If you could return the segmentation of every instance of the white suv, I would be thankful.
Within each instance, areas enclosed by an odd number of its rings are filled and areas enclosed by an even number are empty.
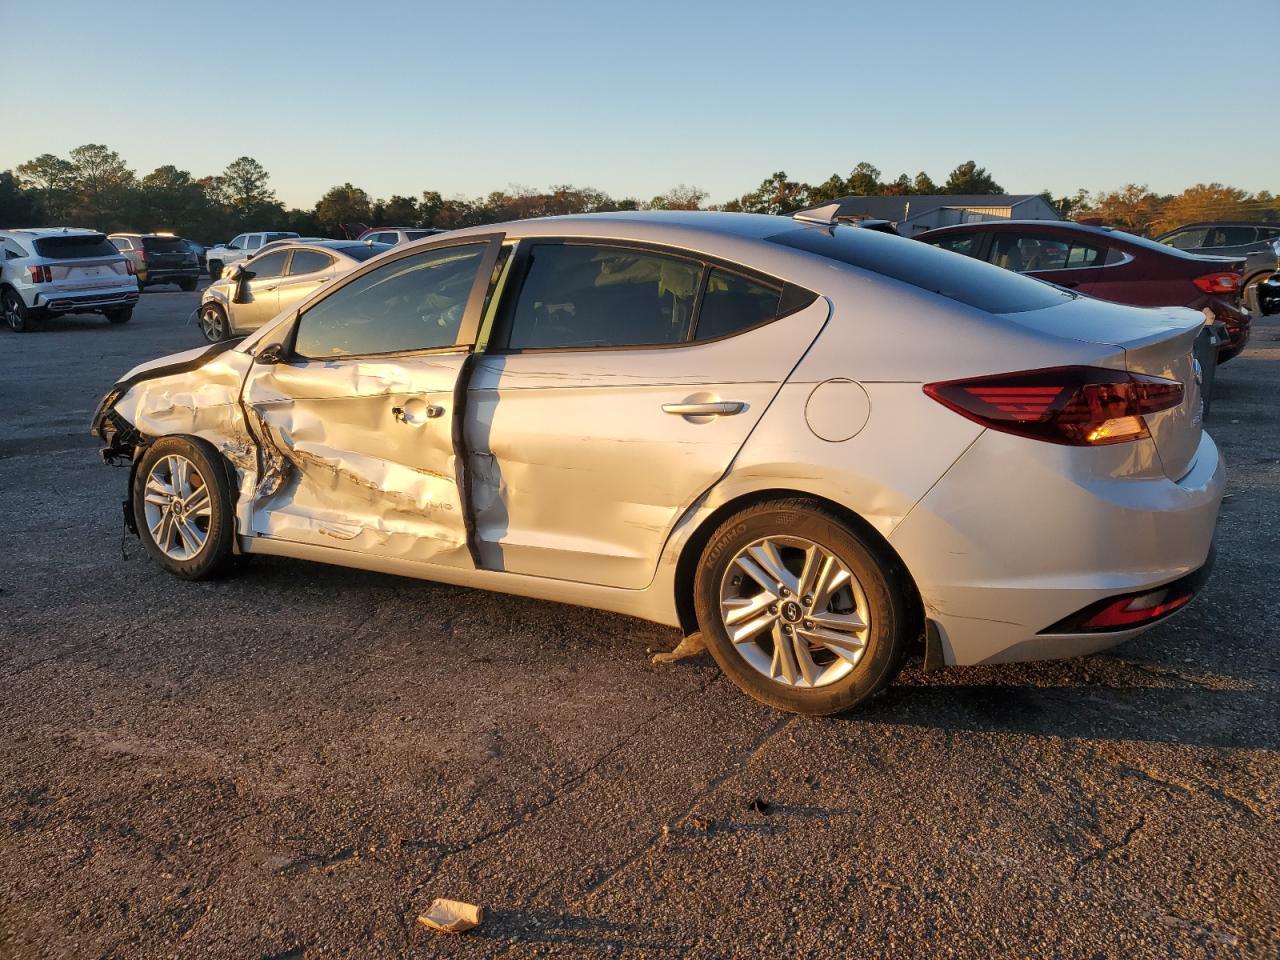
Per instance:
[[[128,322],[139,296],[139,287],[132,265],[100,231],[65,228],[16,229],[0,231],[0,304],[5,322],[16,332],[27,329],[31,320],[66,314],[103,313],[112,324]]]
[[[206,252],[208,270],[212,280],[217,281],[225,268],[257,253],[264,245],[273,241],[295,239],[300,236],[295,232],[270,231],[240,234],[229,242],[209,248]]]

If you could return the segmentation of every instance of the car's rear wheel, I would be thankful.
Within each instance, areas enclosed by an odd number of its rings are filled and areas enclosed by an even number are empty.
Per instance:
[[[210,444],[197,438],[167,437],[154,442],[145,452],[134,477],[132,499],[135,521],[145,549],[166,570],[185,579],[203,579],[216,575],[226,564],[232,554],[233,532],[233,511],[228,480],[216,451]]]
[[[110,324],[122,324],[127,322],[131,319],[133,311],[132,305],[113,309],[105,311],[104,314]]]
[[[202,333],[210,343],[215,343],[225,340],[229,337],[230,329],[227,317],[222,307],[213,301],[200,306],[199,323]]]
[[[900,669],[911,642],[912,619],[904,592],[881,552],[818,503],[797,499],[761,503],[732,516],[716,530],[705,548],[695,576],[695,607],[700,629],[715,660],[734,683],[757,700],[785,711],[818,715],[840,712],[865,700],[887,685]]]
[[[178,281],[178,285],[181,291],[186,292],[192,292],[196,289],[197,281],[192,278],[183,278]]]
[[[216,281],[220,278],[223,272],[223,265],[220,261],[214,260],[210,260],[208,263],[208,271],[212,281]]]
[[[23,332],[29,329],[29,314],[19,295],[11,289],[5,289],[0,294],[0,311],[2,311],[5,323],[16,332]]]

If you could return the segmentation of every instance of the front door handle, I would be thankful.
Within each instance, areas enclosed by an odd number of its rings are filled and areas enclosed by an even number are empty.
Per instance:
[[[730,416],[742,412],[746,407],[746,403],[735,401],[715,401],[713,402],[678,403],[663,404],[662,408],[665,413],[682,416]]]

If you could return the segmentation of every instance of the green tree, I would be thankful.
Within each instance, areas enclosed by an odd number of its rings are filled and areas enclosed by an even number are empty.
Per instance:
[[[984,168],[977,167],[976,163],[971,160],[958,165],[951,173],[941,192],[945,194],[960,195],[995,195],[1004,193],[1003,187],[997,184]]]
[[[872,164],[865,162],[860,162],[853,168],[846,181],[845,188],[848,195],[857,196],[871,196],[880,193],[881,185],[880,181],[881,171]]]
[[[754,191],[728,204],[723,208],[749,212],[775,214],[782,214],[805,208],[810,202],[810,187],[806,184],[788,179],[785,171],[779,171],[768,178]]]
[[[315,210],[316,219],[323,230],[335,236],[342,235],[342,224],[369,224],[372,219],[371,203],[368,193],[348,182],[330,189],[317,204]]]
[[[895,180],[881,183],[879,192],[883,195],[890,196],[904,196],[910,194],[912,188],[911,181],[907,174],[903,173]]]
[[[419,211],[417,202],[415,198],[398,195],[394,195],[387,201],[378,200],[373,206],[371,215],[372,221],[376,224],[394,226],[415,226],[419,224]]]
[[[38,199],[34,191],[23,188],[21,179],[12,170],[0,171],[0,224],[9,225],[34,225],[38,218]]]
[[[925,171],[920,171],[916,175],[912,183],[912,193],[919,195],[937,195],[939,191],[936,185]]]
[[[1145,234],[1159,218],[1163,202],[1161,198],[1149,190],[1146,185],[1130,184],[1118,190],[1096,195],[1087,210],[1077,211],[1079,218],[1086,217],[1097,218],[1108,224],[1134,233]]]
[[[70,161],[73,167],[73,189],[72,215],[83,225],[91,225],[101,230],[112,231],[129,227],[134,216],[136,177],[118,153],[101,144],[85,144],[70,151]]]
[[[142,229],[152,230],[165,229],[186,236],[204,235],[207,231],[211,212],[209,198],[200,184],[194,180],[189,172],[170,165],[160,167],[143,177],[140,183],[140,200],[139,209],[142,220],[134,225]]]
[[[75,167],[70,161],[49,153],[45,153],[17,167],[15,171],[22,186],[36,193],[39,212],[45,223],[51,224],[64,219],[69,211],[73,196],[72,191],[75,181]]]
[[[221,202],[226,205],[238,220],[251,220],[269,210],[279,207],[274,191],[269,184],[269,175],[259,162],[247,155],[230,162],[214,185]]]

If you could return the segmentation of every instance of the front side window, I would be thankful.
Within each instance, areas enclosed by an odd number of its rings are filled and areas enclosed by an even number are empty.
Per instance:
[[[508,345],[510,349],[637,346],[679,343],[687,340],[702,269],[698,263],[641,250],[582,244],[535,244],[530,248],[528,270],[513,313]]]
[[[1222,247],[1248,245],[1256,239],[1256,229],[1251,227],[1245,227],[1228,226],[1210,228],[1204,245],[1208,247]]]
[[[245,268],[246,272],[252,275],[250,279],[261,280],[281,277],[288,251],[278,251],[261,255],[248,263]]]
[[[1204,246],[1205,237],[1208,232],[1207,228],[1193,228],[1180,231],[1166,238],[1163,242],[1180,250],[1192,250]]]
[[[245,237],[243,234],[235,238],[226,245],[228,249],[244,249]]]
[[[317,251],[307,250],[295,250],[288,268],[288,276],[297,276],[317,272],[328,268],[334,260],[328,255]]]
[[[782,292],[781,288],[716,268],[710,271],[697,321],[696,340],[706,340],[729,335],[759,325],[778,316]]]
[[[482,242],[431,250],[384,264],[343,286],[300,316],[294,350],[298,356],[311,359],[396,353],[446,347],[455,345],[465,309],[487,246]]]

